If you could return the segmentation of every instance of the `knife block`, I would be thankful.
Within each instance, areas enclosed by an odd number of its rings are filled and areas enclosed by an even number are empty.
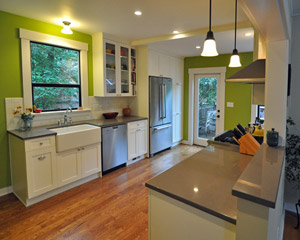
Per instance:
[[[240,145],[240,153],[254,156],[255,154],[260,147],[260,145],[257,141],[250,133],[247,133],[239,139]]]

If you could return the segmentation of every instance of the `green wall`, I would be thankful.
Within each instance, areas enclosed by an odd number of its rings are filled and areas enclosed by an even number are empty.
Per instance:
[[[15,15],[0,11],[0,27],[1,31],[0,42],[0,144],[0,189],[5,187],[10,186],[10,173],[7,135],[6,130],[5,105],[5,97],[22,97],[21,53],[20,42],[18,31],[18,28],[22,28],[48,34],[88,43],[89,44],[88,59],[89,95],[93,95],[92,46],[92,38],[90,35],[81,33],[74,31],[73,35],[65,35],[60,32],[63,27]]]
[[[250,122],[251,116],[251,90],[252,88],[250,84],[226,83],[225,90],[225,121],[224,126],[225,130],[232,129],[235,127],[238,122],[245,126]],[[184,134],[183,136],[184,140],[188,140],[188,126],[189,90],[189,80],[188,69],[193,68],[222,67],[224,66],[227,68],[226,73],[226,78],[230,77],[233,74],[243,68],[229,68],[228,66],[231,54],[222,54],[216,57],[188,57],[184,59]],[[247,53],[240,53],[241,63],[243,67],[249,65],[253,60],[253,55],[251,51]],[[228,108],[226,105],[227,102],[234,102],[234,108]]]

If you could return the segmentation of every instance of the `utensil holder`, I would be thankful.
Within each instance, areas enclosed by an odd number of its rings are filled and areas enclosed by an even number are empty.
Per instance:
[[[240,153],[254,156],[260,147],[260,145],[257,141],[250,133],[247,133],[239,139],[240,145]]]

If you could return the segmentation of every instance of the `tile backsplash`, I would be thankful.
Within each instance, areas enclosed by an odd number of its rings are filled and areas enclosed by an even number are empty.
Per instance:
[[[85,111],[73,111],[71,114],[73,123],[74,122],[95,119],[99,119],[103,118],[102,113],[109,112],[117,112],[119,113],[118,117],[123,115],[122,109],[126,107],[131,102],[130,98],[124,97],[97,97],[89,96],[89,104],[88,108],[91,110]],[[16,129],[22,127],[23,121],[21,120],[19,115],[15,116],[14,117],[13,113],[16,107],[20,105],[23,106],[23,98],[5,98],[6,116],[6,120],[7,130],[11,130]],[[36,114],[32,124],[33,127],[52,125],[57,124],[58,119],[63,119],[64,112],[48,113],[43,114]]]

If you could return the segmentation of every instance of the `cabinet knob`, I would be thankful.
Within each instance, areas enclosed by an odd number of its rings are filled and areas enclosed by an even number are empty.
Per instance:
[[[38,157],[38,160],[43,160],[47,157],[45,156],[42,156]]]
[[[81,150],[85,150],[84,146]]]
[[[79,147],[78,151],[82,150],[80,149]]]
[[[43,144],[43,142],[40,142],[41,147]]]

